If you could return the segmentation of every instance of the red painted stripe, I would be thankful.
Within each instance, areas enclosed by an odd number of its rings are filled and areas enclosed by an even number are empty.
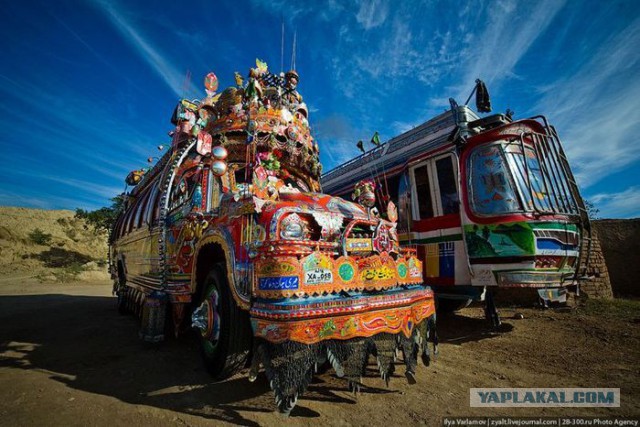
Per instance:
[[[425,277],[425,283],[430,286],[432,285],[443,286],[451,286],[455,285],[455,281],[453,277],[437,277],[431,278]]]
[[[411,231],[416,232],[421,232],[432,231],[449,228],[460,227],[461,225],[461,220],[459,214],[449,214],[441,216],[422,220],[415,221],[413,222]]]

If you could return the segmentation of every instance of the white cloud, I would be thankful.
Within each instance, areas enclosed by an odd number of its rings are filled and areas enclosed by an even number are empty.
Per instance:
[[[394,135],[399,135],[412,129],[420,123],[412,123],[404,121],[393,121],[390,126],[394,133]]]
[[[102,55],[97,51],[88,43],[75,31],[56,15],[52,15],[61,26],[68,32],[81,44],[92,54],[115,74],[119,76],[124,80],[132,87],[136,89],[137,91],[142,92],[142,91],[131,79],[110,61],[109,61]]]
[[[63,208],[72,209],[79,206],[79,203],[77,199],[73,199],[60,197],[50,196],[45,200],[37,196],[33,196],[22,194],[15,192],[0,191],[0,205],[5,206],[24,206],[32,208],[47,209]],[[99,208],[99,205],[91,205],[91,209]]]
[[[121,193],[124,186],[120,187],[115,187],[98,184],[86,179],[79,179],[64,177],[46,173],[42,173],[37,171],[12,168],[5,168],[4,171],[15,175],[25,175],[31,178],[36,178],[40,180],[59,183],[65,186],[81,190],[82,193],[109,199],[116,196]],[[42,182],[43,187],[47,185]]]
[[[360,4],[360,8],[356,16],[356,20],[366,30],[368,30],[379,26],[383,24],[388,16],[389,8],[388,2],[383,0],[365,0]]]
[[[185,78],[185,74],[177,69],[171,60],[163,56],[159,49],[155,47],[135,28],[131,24],[120,11],[117,10],[113,3],[104,1],[98,1],[97,3],[106,14],[109,19],[116,28],[126,40],[130,44],[137,50],[143,60],[147,62],[151,67],[162,79],[178,97],[193,95],[195,90],[191,84],[186,89],[184,86]]]
[[[272,15],[284,18],[289,25],[293,25],[304,20],[317,19],[324,21],[331,21],[335,20],[336,16],[344,12],[345,6],[348,3],[341,0],[324,0],[320,6],[317,2],[303,0],[299,1],[289,0],[251,0],[252,5]]]
[[[600,211],[599,216],[603,218],[636,218],[640,217],[640,186],[630,187],[623,191],[616,193],[603,193],[590,196],[588,198],[595,206]]]
[[[555,123],[561,134],[568,156],[575,171],[577,179],[584,189],[640,160],[640,145],[638,141],[637,130],[640,123],[640,115],[638,111],[638,99],[640,99],[640,82],[637,78],[640,67],[640,59],[637,54],[637,47],[640,43],[640,17],[629,25],[621,32],[609,38],[577,73],[567,77],[544,89],[544,96],[536,107],[537,111],[544,111]]]
[[[110,111],[104,100],[76,96],[69,87],[38,87],[29,82],[18,82],[0,74],[0,93],[7,99],[18,96],[20,102],[13,104],[13,109],[3,105],[0,108],[4,118],[16,125],[12,135],[26,142],[25,149],[34,159],[25,158],[33,167],[52,175],[59,164],[50,162],[52,158],[63,160],[70,167],[66,174],[77,174],[81,170],[91,170],[96,172],[94,179],[106,178],[111,182],[122,183],[126,174],[133,169],[147,166],[146,159],[151,155],[158,155],[153,139],[141,135],[139,130],[125,121],[119,121],[110,116]],[[39,116],[45,116],[52,120],[32,120]],[[23,115],[24,108],[28,109],[34,115]],[[61,96],[58,90],[62,90],[64,97]]]
[[[503,79],[515,77],[514,68],[536,40],[547,28],[564,5],[564,1],[556,0],[549,0],[526,3],[509,0],[493,3],[487,7],[487,22],[484,28],[477,36],[468,37],[474,48],[469,50],[465,61],[466,65],[461,74],[460,84],[457,89],[457,99],[462,99],[468,96],[469,86],[476,78],[480,78],[486,82],[496,84]],[[530,5],[533,10],[527,10]]]

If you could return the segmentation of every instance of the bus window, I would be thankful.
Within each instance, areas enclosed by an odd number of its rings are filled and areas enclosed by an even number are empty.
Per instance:
[[[187,202],[191,203],[193,194],[197,184],[198,184],[201,176],[201,169],[197,168],[192,168],[185,171],[176,181],[172,190],[170,200],[170,206],[169,210],[172,211],[182,206]]]
[[[147,225],[152,226],[154,221],[158,218],[154,218],[154,213],[156,210],[160,211],[158,206],[160,193],[159,188],[159,180],[157,180],[153,186],[149,196],[149,200],[146,206],[144,214],[144,220]]]
[[[440,193],[440,198],[443,215],[450,214],[454,214],[459,212],[459,201],[457,189],[457,183],[455,177],[453,166],[453,158],[450,156],[438,160],[435,162]]]
[[[385,186],[386,191],[388,187],[389,198],[397,207],[398,203],[398,188],[400,183],[400,179],[401,175],[397,175],[392,177],[387,178],[387,182],[382,184]]]
[[[481,215],[500,214],[519,212],[523,210],[519,203],[516,193],[515,186],[512,180],[505,157],[500,145],[495,144],[487,146],[480,146],[473,149],[468,161],[468,168],[470,176],[470,185],[468,190],[471,196],[471,207],[474,212]]]
[[[128,234],[132,231],[133,225],[133,221],[135,212],[140,200],[138,197],[131,205],[126,215],[125,224],[125,233]]]
[[[144,194],[140,196],[141,200],[137,207],[135,217],[134,224],[134,228],[141,228],[143,221],[143,213],[145,210],[148,203],[151,190],[147,189]]]
[[[124,213],[122,213],[119,217],[114,227],[114,235],[115,239],[122,237],[123,233],[123,231]]]
[[[398,201],[397,205],[398,211],[398,221],[399,229],[406,231],[410,228],[411,218],[411,201],[410,190],[411,186],[408,173],[405,172],[398,176]]]
[[[160,205],[163,192],[162,191],[158,191],[156,195],[155,200],[152,206],[151,205],[152,211],[152,215],[150,225],[155,226],[159,220],[160,216],[161,209],[162,207]]]
[[[238,184],[246,183],[247,182],[246,175],[246,170],[243,166],[243,168],[235,169],[234,171],[234,175],[235,183]]]
[[[220,204],[221,194],[221,186],[218,178],[209,170],[207,174],[208,178],[208,187],[207,208],[208,211],[214,210],[218,208]]]
[[[415,187],[418,204],[418,212],[420,219],[430,218],[434,216],[434,212],[431,197],[431,192],[428,171],[428,164],[415,169],[414,171]]]

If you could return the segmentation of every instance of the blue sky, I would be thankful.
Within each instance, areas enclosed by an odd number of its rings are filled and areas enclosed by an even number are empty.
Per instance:
[[[233,71],[246,73],[257,57],[267,61],[272,71],[281,71],[281,26],[285,23],[284,69],[290,68],[293,36],[297,31],[296,67],[301,77],[299,88],[310,108],[312,129],[319,143],[325,171],[358,154],[355,142],[379,131],[382,141],[421,123],[447,108],[449,96],[464,103],[477,76],[487,82],[495,111],[514,110],[519,118],[544,113],[557,127],[585,197],[594,203],[603,217],[640,217],[640,1],[541,0],[537,1],[362,1],[200,1],[192,2],[59,1],[5,2],[0,11],[0,94],[2,98],[0,149],[0,204],[47,208],[99,208],[124,189],[124,178],[130,170],[148,166],[146,158],[158,155],[156,145],[167,142],[171,113],[179,96],[203,97],[203,77],[210,71],[216,72],[222,87],[233,85]]]

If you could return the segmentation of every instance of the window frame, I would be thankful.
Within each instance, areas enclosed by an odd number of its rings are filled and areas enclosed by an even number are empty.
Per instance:
[[[430,158],[414,165],[410,169],[411,195],[412,199],[411,208],[412,215],[415,220],[426,220],[440,217],[448,215],[459,215],[461,210],[461,194],[459,182],[459,168],[457,155],[453,152],[448,152]],[[458,208],[457,212],[445,214],[442,206],[440,182],[438,176],[436,163],[444,158],[448,158],[452,165],[453,176],[458,202]],[[433,215],[426,218],[422,218],[420,213],[415,172],[418,168],[427,167],[428,178],[429,182],[429,193],[433,211]]]
[[[533,213],[525,209],[525,204],[512,170],[515,165],[512,165],[503,148],[503,146],[506,140],[497,140],[487,144],[481,144],[471,148],[465,161],[465,166],[467,173],[467,178],[469,182],[466,190],[468,201],[468,206],[472,214],[480,218],[484,218],[499,217],[511,215],[523,215]],[[507,184],[511,189],[519,206],[520,210],[512,210],[500,212],[491,212],[487,213],[479,211],[475,203],[474,188],[473,182],[475,173],[473,165],[476,152],[482,149],[491,146],[499,146],[500,153],[505,171],[504,176]]]
[[[151,194],[151,188],[146,188],[143,192],[140,197],[140,202],[136,207],[133,223],[133,229],[138,229],[142,228],[143,219],[145,210],[148,203],[150,192]]]
[[[144,217],[144,221],[149,227],[153,226],[155,219],[156,219],[154,214],[157,209],[159,213],[158,205],[161,191],[159,191],[160,185],[160,179],[156,179],[155,183],[154,183],[152,188],[151,188],[147,205],[145,207]]]

